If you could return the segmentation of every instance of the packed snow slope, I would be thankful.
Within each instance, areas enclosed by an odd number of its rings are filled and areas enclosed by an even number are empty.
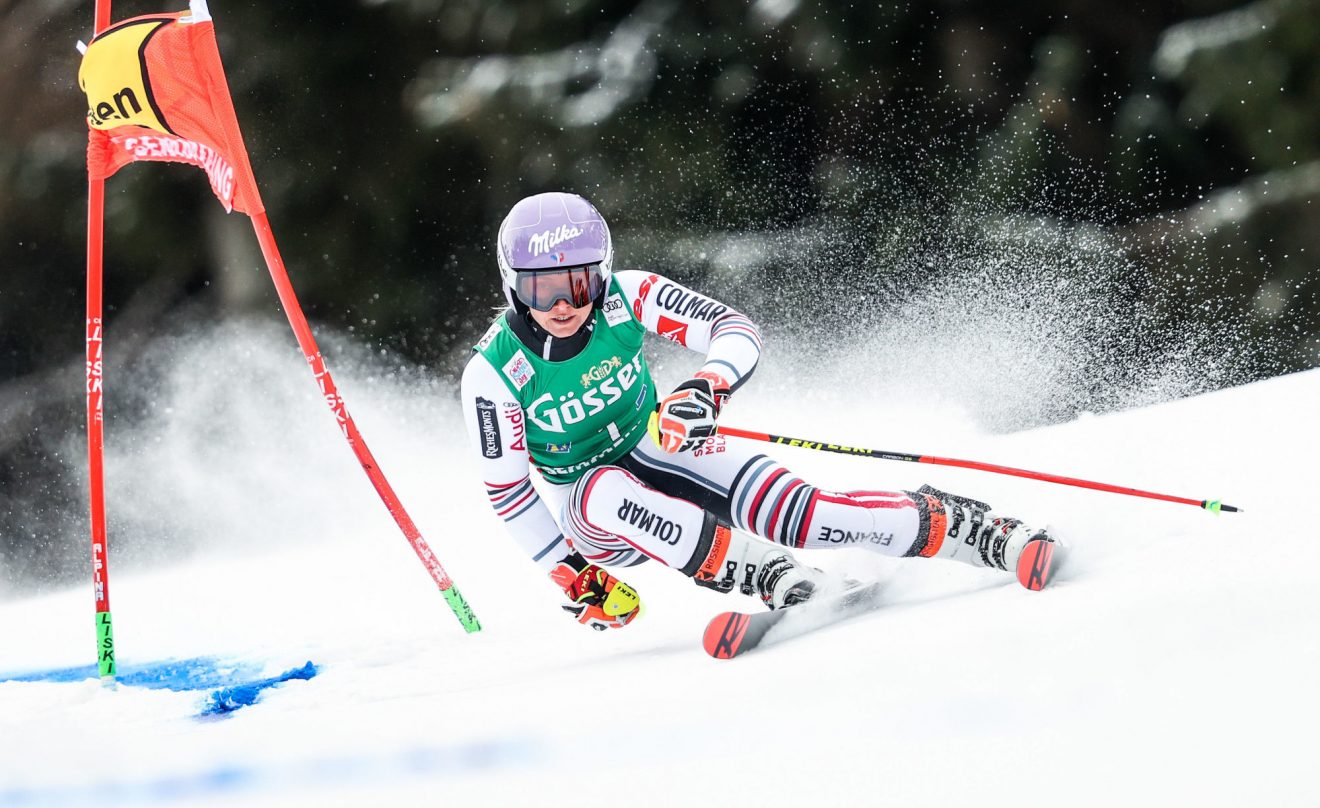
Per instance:
[[[267,690],[258,702],[223,719],[197,719],[204,693],[77,682],[0,682],[0,805],[688,805],[1317,805],[1320,795],[1312,770],[1319,705],[1320,550],[1313,515],[1320,371],[1014,434],[980,435],[957,410],[841,384],[808,392],[770,368],[727,411],[729,424],[888,449],[978,459],[1193,497],[1221,497],[1245,512],[1216,516],[1193,508],[960,470],[767,449],[820,486],[906,488],[926,483],[989,500],[998,510],[1051,526],[1074,546],[1066,571],[1052,589],[1032,594],[1002,575],[941,561],[887,559],[856,550],[806,553],[811,564],[887,581],[882,609],[733,661],[710,660],[699,643],[711,614],[751,600],[708,592],[653,564],[623,574],[643,595],[647,612],[627,629],[597,635],[560,614],[557,591],[506,541],[474,475],[450,389],[403,375],[343,373],[343,393],[387,475],[485,626],[466,636],[372,492],[287,345],[266,334],[240,359],[246,381],[219,394],[192,377],[161,376],[160,405],[151,423],[110,430],[112,563],[111,596],[121,665],[212,657],[272,675],[314,661],[320,675]],[[0,679],[93,661],[91,586],[0,602]]]

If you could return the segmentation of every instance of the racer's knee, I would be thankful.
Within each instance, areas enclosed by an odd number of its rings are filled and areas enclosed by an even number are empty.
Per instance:
[[[603,466],[594,469],[574,483],[564,503],[562,524],[571,544],[587,559],[599,564],[628,565],[644,558],[654,558],[669,566],[680,568],[690,560],[701,534],[706,513],[695,504],[669,496],[647,485],[626,470],[615,466]]]
[[[645,555],[610,530],[607,522],[601,525],[599,516],[594,519],[588,514],[600,509],[593,502],[599,503],[603,497],[603,490],[597,488],[611,472],[623,472],[617,466],[602,466],[590,471],[572,485],[563,504],[561,519],[562,527],[571,547],[594,563],[607,566],[629,566],[645,559]]]

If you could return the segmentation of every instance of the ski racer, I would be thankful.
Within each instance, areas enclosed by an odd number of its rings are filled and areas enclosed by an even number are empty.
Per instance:
[[[1054,541],[1046,532],[992,512],[986,504],[924,486],[918,491],[827,491],[814,487],[744,441],[725,439],[716,423],[731,396],[751,377],[762,351],[758,326],[736,310],[655,273],[612,270],[612,241],[606,222],[593,205],[578,195],[554,192],[527,197],[513,207],[498,230],[497,261],[508,306],[480,339],[461,379],[462,408],[490,502],[515,541],[566,595],[565,609],[583,624],[599,629],[624,627],[640,612],[640,596],[610,572],[652,559],[709,588],[758,596],[771,610],[808,600],[822,583],[823,573],[799,562],[790,549],[838,548],[852,543],[889,556],[947,558],[1015,573],[1024,586],[1037,590],[1047,582]],[[706,355],[701,369],[666,395],[658,391],[641,347],[648,331]],[[532,484],[531,468],[543,478],[544,497]]]

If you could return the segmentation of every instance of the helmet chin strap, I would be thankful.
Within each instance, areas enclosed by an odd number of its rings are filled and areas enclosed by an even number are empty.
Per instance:
[[[509,287],[505,286],[504,289],[506,299],[511,307],[519,317],[530,319],[530,307],[518,300]]]

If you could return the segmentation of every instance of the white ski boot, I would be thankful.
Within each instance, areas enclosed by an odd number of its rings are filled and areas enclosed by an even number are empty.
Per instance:
[[[785,547],[731,529],[728,525],[718,524],[715,528],[708,546],[699,546],[690,566],[696,566],[694,571],[683,570],[699,585],[726,593],[737,587],[742,594],[758,596],[766,606],[772,610],[804,602],[812,596],[825,576],[822,571],[801,565]]]
[[[930,528],[930,538],[916,554],[928,557],[949,558],[980,567],[990,567],[1015,573],[1019,582],[1028,589],[1039,590],[1049,582],[1057,568],[1055,552],[1060,546],[1046,530],[1030,528],[1019,520],[994,514],[986,503],[943,492],[926,484],[913,496],[914,500],[920,497],[925,505]],[[943,524],[942,538],[937,534]]]

